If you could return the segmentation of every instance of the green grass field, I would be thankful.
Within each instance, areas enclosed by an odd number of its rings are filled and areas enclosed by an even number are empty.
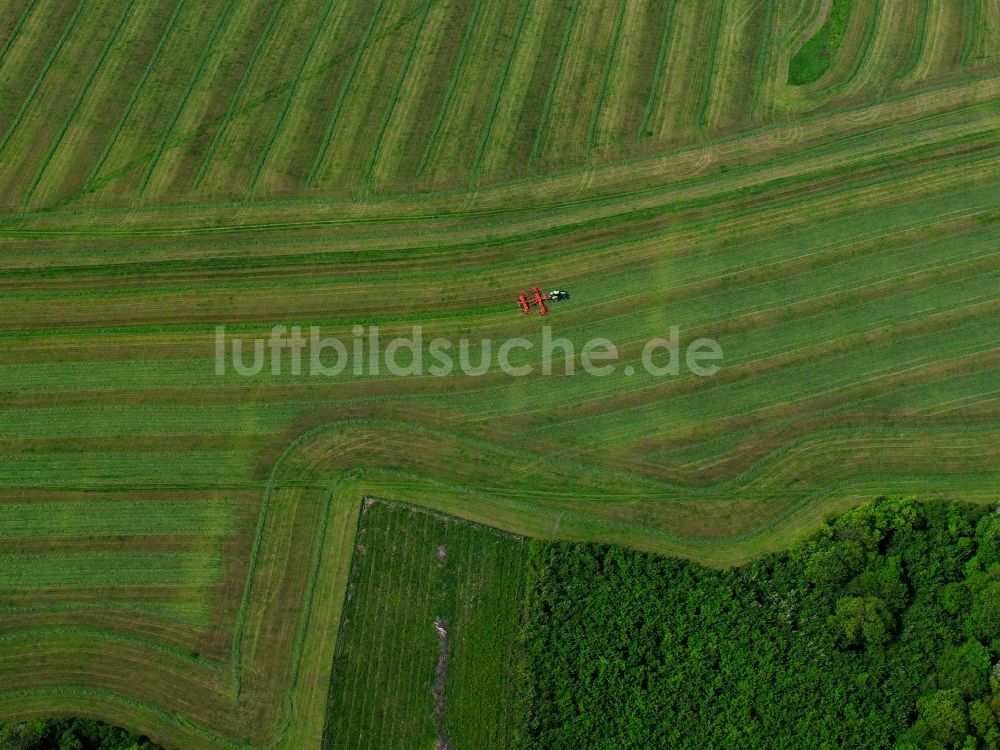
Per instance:
[[[519,697],[513,656],[522,605],[526,551],[523,539],[443,516],[381,502],[367,505],[362,513],[333,673],[324,747],[331,749],[405,747],[432,747],[437,739],[448,738],[454,746],[501,750],[513,746]],[[438,623],[447,635],[447,659],[439,679],[438,665],[443,646]],[[433,688],[440,678],[444,688],[439,714]]]
[[[1000,479],[1000,15],[995,2],[854,2],[837,50],[817,82],[791,86],[788,66],[828,20],[822,0],[741,0],[569,3],[552,0],[177,1],[11,0],[0,10],[0,720],[66,713],[100,717],[183,749],[320,747],[327,705],[362,496],[396,499],[526,536],[616,542],[725,567],[782,547],[829,514],[881,493],[993,502]],[[420,325],[429,339],[542,339],[542,322],[577,344],[606,337],[622,352],[616,374],[511,378],[494,368],[480,376],[394,378],[386,373],[330,378],[267,372],[251,379],[215,372],[215,327],[250,340],[278,325],[312,326],[350,342],[353,325],[379,325],[384,341]],[[677,325],[684,344],[710,336],[724,348],[723,368],[713,377],[631,375],[646,341]],[[519,315],[513,297],[533,284],[573,292],[547,319]]]

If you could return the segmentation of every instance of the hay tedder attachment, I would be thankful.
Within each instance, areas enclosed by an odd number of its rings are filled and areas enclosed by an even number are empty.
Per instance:
[[[569,299],[569,293],[565,291],[555,290],[548,294],[543,295],[537,286],[532,287],[531,294],[520,293],[517,297],[517,301],[521,309],[521,313],[530,314],[533,306],[538,308],[540,315],[548,315],[548,309],[545,302],[557,302]]]

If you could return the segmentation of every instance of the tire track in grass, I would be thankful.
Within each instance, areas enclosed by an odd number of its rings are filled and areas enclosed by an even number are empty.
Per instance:
[[[129,0],[117,24],[103,46],[97,60],[91,70],[79,91],[70,110],[35,173],[22,200],[22,206],[28,206],[52,159],[79,110],[110,51],[119,36],[136,5],[137,0]]]
[[[136,198],[140,200],[144,197],[147,187],[154,171],[170,141],[170,136],[178,121],[189,99],[191,93],[205,70],[218,37],[224,28],[236,5],[236,0],[228,0],[226,6],[219,15],[210,35],[204,46],[197,66],[185,90],[182,94],[175,110],[152,157],[146,167],[136,193]]]
[[[587,163],[591,161],[600,116],[608,89],[610,77],[620,43],[621,33],[627,6],[626,0],[619,0],[619,8],[611,40],[606,56],[602,80],[593,107],[589,123],[585,151],[585,159]]]
[[[445,119],[458,84],[464,70],[470,44],[482,6],[483,0],[475,0],[468,24],[460,46],[456,63],[444,98],[434,125],[422,155],[421,160],[416,171],[416,178],[420,178],[425,170],[435,145],[442,125]]]
[[[334,130],[347,97],[348,92],[357,74],[362,57],[369,45],[375,27],[381,16],[386,0],[378,0],[356,50],[346,77],[342,84],[332,112],[325,128],[318,151],[315,157],[306,180],[306,187],[317,187],[317,175],[325,159]]]
[[[503,94],[505,92],[521,37],[523,28],[528,14],[528,10],[534,0],[522,0],[521,7],[512,37],[511,49],[507,56],[493,100],[473,162],[469,181],[474,185],[478,184],[478,179],[482,160],[492,133],[493,124],[496,120]]]
[[[77,4],[73,13],[44,63],[42,68],[8,128],[0,139],[0,153],[4,149],[19,126],[27,110],[34,101],[37,93],[70,33],[74,29],[84,7],[85,3],[81,0]]]
[[[11,47],[18,37],[23,26],[37,4],[38,0],[30,0],[22,10],[12,29],[9,37],[0,49],[0,67],[2,67],[4,61]]]
[[[266,23],[247,63],[243,73],[231,98],[230,103],[202,160],[192,186],[192,191],[196,191],[200,186],[208,169],[218,145],[225,134],[236,112],[244,91],[251,77],[256,69],[256,64],[264,47],[269,40],[278,17],[285,4],[286,0],[277,0],[272,3],[273,7],[271,14]]]
[[[186,0],[177,0],[174,9],[165,26],[152,55],[147,62],[119,120],[84,184],[84,191],[92,190],[102,168],[117,142],[133,109],[141,94],[149,77],[159,58]]]
[[[653,134],[647,131],[648,125],[656,104],[662,84],[662,78],[665,65],[667,51],[671,43],[675,26],[674,19],[678,0],[670,0],[670,4],[664,13],[664,21],[656,64],[638,134],[639,139],[649,138]]]
[[[411,40],[395,82],[383,117],[371,147],[368,159],[362,173],[361,184],[362,191],[366,193],[370,191],[373,176],[380,152],[381,145],[400,99],[400,94],[403,84],[409,73],[412,61],[431,9],[437,0],[426,0],[415,32]]]
[[[547,92],[542,107],[541,113],[527,162],[527,169],[530,174],[533,163],[538,156],[542,146],[555,92],[559,81],[565,56],[578,14],[581,0],[573,0],[573,2],[556,59],[554,63]]]
[[[291,104],[303,80],[305,70],[314,49],[326,24],[336,0],[327,0],[326,6],[315,27],[307,44],[276,121],[265,144],[258,157],[253,170],[248,192],[253,195],[265,168],[270,154],[275,144],[291,108]]]

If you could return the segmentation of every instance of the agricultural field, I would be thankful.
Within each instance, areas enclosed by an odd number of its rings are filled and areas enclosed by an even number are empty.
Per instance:
[[[321,747],[338,686],[335,664],[349,671],[357,599],[345,599],[364,496],[397,500],[521,536],[616,543],[725,568],[782,548],[830,515],[881,493],[995,503],[1000,473],[1000,10],[995,0],[852,0],[843,25],[828,23],[835,0],[624,0],[602,3],[557,0],[151,1],[10,0],[0,10],[0,721],[65,714],[103,719],[184,750]],[[433,338],[470,339],[474,364],[489,341],[526,338],[533,374],[515,378],[490,365],[480,374],[395,376],[354,354],[355,326],[378,326],[383,343],[421,327],[423,358]],[[333,377],[294,371],[290,351],[250,378],[217,361],[220,326],[229,340],[269,339],[275,326],[310,328],[349,344],[344,371]],[[682,349],[711,337],[725,353],[716,375],[652,375],[640,366],[644,345],[675,327]],[[520,315],[513,296],[534,284],[573,293],[546,318]],[[621,356],[610,376],[584,373],[579,348],[595,337],[614,342]],[[546,376],[539,348],[548,335],[575,344],[572,375],[559,361]],[[790,66],[821,47],[829,57],[815,82],[793,84]],[[456,547],[454,566],[481,562]],[[436,648],[432,629],[420,634],[423,650]]]
[[[456,519],[406,507],[367,500],[362,512],[331,680],[328,722],[322,747],[337,750],[352,748],[433,747],[437,741],[451,746],[499,750],[514,747],[518,712],[517,665],[513,662],[524,595],[526,544],[524,539]]]

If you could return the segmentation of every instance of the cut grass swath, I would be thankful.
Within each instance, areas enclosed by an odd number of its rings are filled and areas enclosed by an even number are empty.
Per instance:
[[[489,114],[485,121],[480,138],[479,144],[473,162],[471,172],[472,184],[478,183],[481,163],[491,136],[493,125],[496,119],[514,60],[522,30],[527,17],[529,8],[534,0],[521,0],[521,7],[512,37],[510,49],[506,58],[500,80],[495,92]]]
[[[380,152],[380,148],[400,97],[400,91],[407,76],[410,72],[410,66],[419,40],[427,20],[431,8],[436,0],[426,0],[418,21],[416,30],[412,37],[393,86],[385,111],[375,136],[370,152],[363,169],[361,180],[362,190],[367,192],[370,188],[373,174]]]
[[[198,189],[208,169],[220,141],[226,134],[233,117],[242,98],[243,93],[250,78],[256,70],[256,66],[263,48],[269,39],[278,17],[285,4],[285,0],[277,0],[273,5],[272,11],[246,65],[243,73],[230,100],[228,107],[200,164],[193,183],[192,190]],[[294,88],[290,86],[290,95]]]
[[[614,62],[619,45],[621,32],[627,4],[624,0],[619,0],[619,8],[612,37],[606,55],[601,84],[593,106],[587,133],[586,152],[588,159],[592,156],[599,118],[603,107]]]
[[[578,13],[581,0],[573,0],[555,61],[550,76],[546,94],[542,105],[540,118],[534,136],[527,162],[527,168],[530,173],[533,164],[540,152],[544,138],[555,91],[558,84],[563,63]]]
[[[35,79],[27,95],[24,99],[14,118],[0,139],[0,153],[5,148],[12,136],[17,130],[28,108],[35,102],[35,98],[53,63],[57,58],[67,38],[75,26],[84,6],[84,2],[78,2],[74,11],[45,61],[41,70]]]
[[[438,135],[442,125],[449,111],[449,107],[463,72],[470,42],[473,36],[482,5],[485,0],[476,0],[473,6],[446,92],[417,169],[416,174],[420,178],[426,168],[429,159],[437,142]]]
[[[271,151],[286,122],[292,103],[302,81],[306,68],[316,44],[320,37],[332,9],[337,0],[327,0],[326,6],[317,21],[312,34],[306,46],[301,58],[292,83],[288,88],[288,92],[278,116],[268,138],[255,163],[249,185],[250,195],[254,193],[265,168]]]
[[[108,157],[115,147],[132,111],[143,92],[147,81],[153,69],[160,59],[164,46],[174,27],[186,0],[177,0],[173,10],[162,32],[155,48],[143,70],[117,123],[84,183],[84,191],[89,190],[93,188]]]
[[[332,136],[349,91],[358,71],[362,57],[369,44],[374,29],[381,16],[385,0],[378,0],[360,40],[356,46],[351,65],[340,88],[338,96],[326,126],[315,157],[306,180],[307,186],[316,186],[318,173],[324,163]]]
[[[0,66],[2,66],[8,52],[11,47],[16,40],[24,24],[33,11],[39,0],[30,0],[25,5],[11,29],[8,37],[0,48]]]
[[[97,60],[89,73],[63,122],[42,159],[25,193],[23,204],[28,205],[53,156],[58,149],[67,131],[77,114],[97,75],[101,70],[109,52],[121,33],[135,6],[137,0],[129,0],[124,9],[116,25],[103,46]]]
[[[672,41],[672,33],[677,0],[670,0],[664,15],[664,23],[661,33],[657,60],[652,80],[638,134],[639,138],[645,138],[650,135],[647,128],[658,97],[662,87],[662,79],[666,61],[666,53]]]
[[[200,79],[206,67],[216,40],[225,26],[235,7],[236,0],[228,0],[226,5],[218,17],[209,38],[203,48],[196,68],[180,98],[171,118],[163,132],[163,134],[144,171],[137,190],[136,197],[141,200],[145,193],[153,173],[163,154],[171,140],[171,135],[187,103],[191,93],[197,83]]]

